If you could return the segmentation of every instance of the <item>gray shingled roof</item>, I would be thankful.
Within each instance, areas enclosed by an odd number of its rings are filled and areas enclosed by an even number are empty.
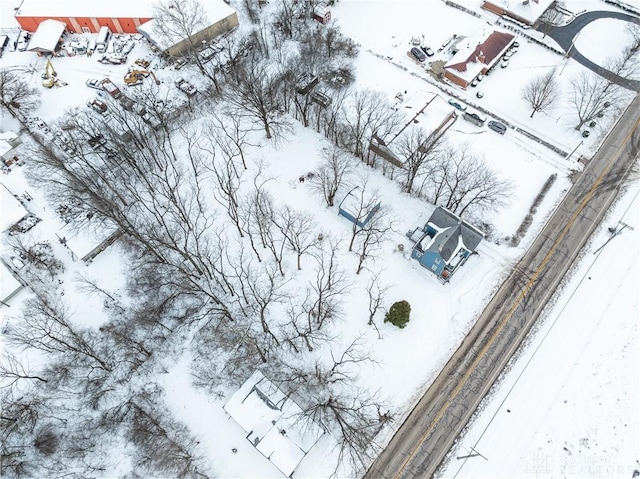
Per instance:
[[[442,231],[436,236],[429,250],[438,252],[444,260],[448,262],[458,246],[458,240],[461,235],[463,243],[468,250],[474,251],[485,236],[482,232],[443,207],[437,207],[431,216],[428,222],[432,224]]]

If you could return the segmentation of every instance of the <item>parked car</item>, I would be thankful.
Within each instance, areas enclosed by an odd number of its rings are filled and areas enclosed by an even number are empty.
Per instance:
[[[117,98],[121,95],[121,91],[119,89],[109,78],[105,78],[101,83],[102,89],[108,93],[111,97]]]
[[[158,129],[162,124],[162,123],[158,117],[149,112],[147,112],[143,115],[142,116],[142,120],[146,123],[153,129]]]
[[[111,54],[104,55],[98,60],[100,63],[107,64],[122,64],[126,62],[127,61],[127,57],[128,56],[115,53]]]
[[[584,130],[582,133],[582,137],[585,138],[589,137],[590,135],[590,131],[588,130]]]
[[[434,53],[430,47],[426,46],[421,46],[420,48],[427,56],[428,57],[434,56]]]
[[[107,105],[103,102],[99,100],[95,98],[88,101],[86,105],[100,113],[105,113],[107,110]]]
[[[486,118],[475,112],[466,112],[463,114],[463,118],[468,121],[478,126],[482,126],[486,123]]]
[[[506,131],[507,127],[503,124],[499,122],[492,120],[488,122],[487,126],[494,131],[500,134],[504,135]]]
[[[507,68],[509,65],[509,59],[503,59],[501,63],[501,68]]]
[[[415,47],[411,48],[410,52],[415,58],[415,59],[422,63],[423,62],[425,62],[426,58],[426,56],[420,48]]]
[[[480,89],[478,92],[477,90],[476,97],[479,98],[483,98],[484,94]]]
[[[448,102],[449,104],[458,110],[463,111],[465,111],[467,107],[465,106],[467,105],[463,105],[453,99],[449,99]]]
[[[478,74],[476,78],[478,82],[480,82],[484,79],[485,75],[481,74]]]
[[[473,87],[476,87],[478,84],[478,80],[474,78],[471,83],[472,88]]]
[[[26,31],[22,31],[19,36],[17,42],[17,50],[20,51],[24,51],[27,49],[29,41],[31,37],[30,33]]]
[[[87,80],[86,81],[86,86],[97,90],[102,90],[101,80],[95,79],[89,79]]]
[[[205,62],[211,59],[215,56],[217,52],[214,48],[210,46],[201,51],[198,55],[201,61]]]
[[[180,79],[175,82],[177,88],[179,89],[189,96],[193,96],[197,93],[197,89],[191,84],[185,80],[184,79]]]

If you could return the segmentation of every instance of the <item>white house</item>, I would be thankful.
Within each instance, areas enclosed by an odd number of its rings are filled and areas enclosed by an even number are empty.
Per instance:
[[[301,408],[260,372],[256,371],[231,397],[224,406],[225,411],[247,432],[247,438],[252,445],[276,466],[285,476],[290,477],[298,465],[322,435],[324,431],[319,425],[306,422],[302,425],[299,421],[299,416],[302,412]]]

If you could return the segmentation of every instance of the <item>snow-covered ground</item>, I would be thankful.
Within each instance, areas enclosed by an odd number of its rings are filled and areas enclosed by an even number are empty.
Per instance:
[[[530,76],[559,68],[565,94],[569,78],[583,68],[530,42],[522,41],[520,51],[512,58],[510,66],[485,78],[479,87],[486,95],[478,100],[473,89],[464,90],[449,87],[457,96],[489,110],[566,151],[578,150],[568,159],[511,130],[504,136],[461,120],[446,134],[452,143],[468,143],[474,154],[481,155],[489,166],[512,184],[513,195],[509,205],[481,219],[494,227],[493,238],[480,244],[479,252],[456,275],[451,283],[443,286],[409,255],[411,245],[404,232],[425,223],[434,206],[402,193],[397,184],[359,164],[356,173],[368,178],[371,186],[380,190],[383,204],[396,220],[395,229],[377,258],[360,277],[353,276],[353,292],[343,304],[345,320],[335,326],[336,348],[361,335],[377,363],[361,366],[359,385],[388,400],[401,417],[435,376],[471,326],[484,304],[542,225],[570,184],[571,171],[581,168],[575,159],[596,149],[600,135],[593,135],[585,142],[575,130],[566,104],[547,114],[537,114],[533,119],[520,97],[520,88]],[[469,35],[481,27],[484,21],[435,1],[339,1],[332,14],[347,35],[363,45],[356,61],[356,85],[383,91],[392,99],[398,91],[410,94],[424,90],[449,98],[426,72],[406,55],[411,37],[423,35],[434,50],[453,34]],[[233,390],[220,387],[220,398],[209,395],[191,385],[188,351],[177,363],[167,359],[167,373],[157,379],[164,386],[170,410],[197,436],[215,474],[220,477],[278,477],[279,471],[245,440],[245,433],[221,408]],[[325,208],[307,183],[299,183],[298,177],[316,169],[326,140],[295,122],[295,133],[285,142],[274,146],[255,136],[257,147],[250,150],[251,161],[263,161],[265,176],[275,178],[268,187],[281,204],[288,204],[311,214],[321,229],[339,237],[349,235],[350,224],[333,209]],[[97,297],[88,297],[80,288],[77,273],[96,279],[111,292],[123,291],[125,265],[117,243],[87,265],[74,260],[55,237],[61,223],[40,192],[31,190],[19,167],[0,179],[18,195],[27,190],[33,198],[28,209],[43,219],[29,235],[51,242],[57,256],[64,260],[68,270],[63,277],[65,299],[72,307],[74,322],[98,328],[107,318]],[[127,65],[101,65],[95,57],[55,58],[54,63],[59,78],[69,85],[45,91],[40,85],[45,60],[28,52],[6,52],[0,62],[1,67],[21,66],[34,87],[41,89],[43,102],[37,116],[53,123],[66,108],[83,105],[95,92],[84,85],[87,79],[110,77],[121,86]],[[386,303],[402,299],[415,306],[409,325],[403,331],[387,324],[379,324],[382,340],[367,324],[365,288],[372,271],[383,270],[382,281],[390,287]],[[326,437],[304,458],[295,477],[328,477],[333,470],[331,443]],[[553,173],[559,177],[539,207],[527,235],[518,248],[509,247],[503,238],[514,234],[546,180]],[[175,71],[156,59],[151,67],[167,90],[186,72]],[[30,294],[26,288],[12,300],[10,313],[4,308],[2,322],[16,317],[21,301]],[[145,43],[139,40],[128,58],[153,57]],[[355,271],[356,257],[343,251],[340,263],[350,272]],[[587,361],[591,353],[578,345],[578,357],[566,367]],[[574,454],[584,433],[569,437],[566,447]],[[600,258],[632,234],[625,232],[602,251]],[[12,119],[2,112],[2,129],[18,128]],[[575,11],[601,2],[566,2]],[[638,396],[619,397],[628,411]],[[12,2],[2,2],[2,22],[14,20],[5,14]],[[543,450],[559,464],[562,456],[554,449]],[[499,475],[500,470],[481,470],[475,477]],[[603,135],[615,117],[613,110],[601,127]],[[629,344],[627,356],[637,357],[638,349]],[[504,477],[517,475],[516,460]],[[549,384],[547,390],[562,391],[560,382]],[[188,81],[204,84],[192,70]],[[556,446],[562,432],[549,433]],[[595,440],[581,447],[596,451]],[[592,329],[610,327],[608,322],[594,325]],[[567,375],[578,374],[578,367],[566,371]],[[434,58],[447,61],[444,51]],[[586,430],[600,427],[590,422]],[[388,438],[393,432],[389,427],[384,433]]]
[[[630,27],[636,28],[640,28],[639,26],[621,20],[604,18],[593,22],[587,25],[579,34],[574,42],[575,48],[586,56],[592,61],[604,66],[609,62],[618,58],[622,53],[623,49],[631,43],[633,38]],[[640,69],[636,69],[632,76],[635,80],[640,78]],[[601,41],[604,37],[608,40],[605,42]]]
[[[635,470],[640,470],[640,412],[640,373],[637,366],[640,362],[640,311],[640,183],[636,177],[587,247],[579,263],[564,283],[561,293],[543,314],[543,318],[521,353],[481,406],[481,410],[451,453],[448,464],[441,473],[444,478],[504,478],[525,477],[548,478],[630,478]],[[611,236],[608,227],[623,228],[623,224],[629,225],[607,243]]]

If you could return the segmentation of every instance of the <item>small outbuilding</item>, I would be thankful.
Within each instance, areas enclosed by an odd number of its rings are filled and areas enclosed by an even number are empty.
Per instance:
[[[31,51],[43,54],[53,54],[57,49],[62,35],[66,29],[66,23],[52,19],[48,19],[43,21],[39,24],[28,45],[28,51]]]
[[[288,396],[260,372],[256,371],[230,398],[224,406],[225,411],[244,429],[248,441],[287,477],[292,477],[297,466],[325,432],[321,426],[314,422],[301,420],[302,409]]]
[[[339,214],[353,223],[360,228],[364,228],[371,220],[381,207],[381,202],[375,197],[371,196],[367,197],[360,187],[355,187],[348,193],[339,205]]]
[[[18,161],[15,150],[21,143],[17,134],[11,131],[10,131],[0,133],[0,157],[4,165],[8,167]]]
[[[320,3],[314,7],[312,18],[322,24],[326,24],[330,22],[331,18],[331,12],[326,4]]]
[[[114,225],[102,226],[96,227],[86,226],[81,229],[73,227],[69,223],[60,229],[56,234],[58,241],[67,248],[74,260],[80,260],[86,263],[89,263],[122,235],[121,231]]]
[[[470,256],[475,253],[479,244],[486,237],[484,233],[445,208],[437,207],[424,227],[415,229],[406,235],[415,242],[411,255],[413,259],[417,259],[421,265],[437,275],[438,279],[446,283],[459,267],[463,265]]]
[[[23,219],[27,217],[29,213],[25,208],[22,203],[14,193],[9,190],[5,185],[0,183],[0,203],[1,207],[0,212],[0,232],[8,231]]]
[[[0,260],[0,306],[9,306],[7,303],[11,298],[23,288],[23,284],[17,277],[14,269],[9,267],[4,261]]]

